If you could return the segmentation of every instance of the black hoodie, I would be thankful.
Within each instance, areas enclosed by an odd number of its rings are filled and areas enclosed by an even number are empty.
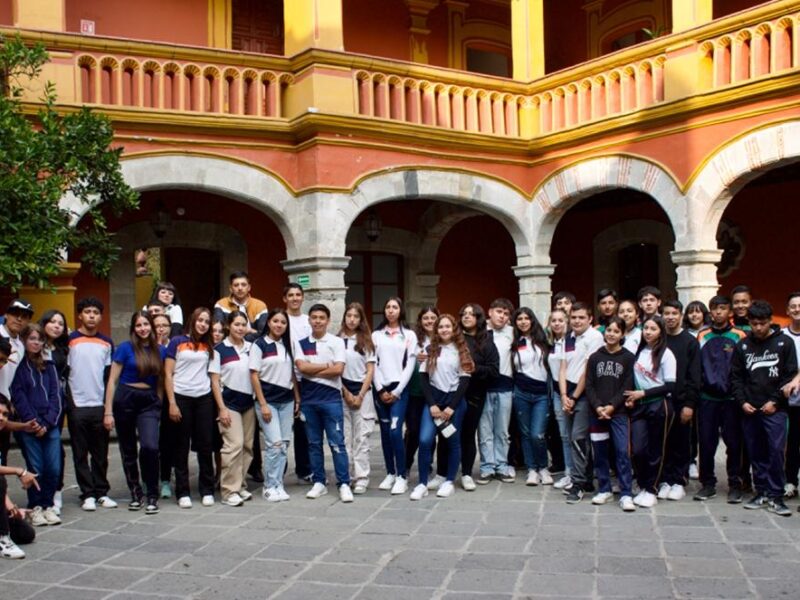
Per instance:
[[[588,358],[586,373],[586,394],[593,411],[602,406],[613,405],[615,415],[624,408],[624,400],[623,391],[634,390],[634,366],[636,359],[632,352],[624,348],[612,354],[603,346]]]
[[[747,403],[758,409],[768,402],[773,401],[782,409],[788,408],[788,402],[780,389],[793,379],[798,369],[797,358],[793,340],[781,332],[779,326],[773,325],[769,335],[764,339],[758,339],[751,333],[737,344],[732,360],[731,381],[734,397],[740,405]]]

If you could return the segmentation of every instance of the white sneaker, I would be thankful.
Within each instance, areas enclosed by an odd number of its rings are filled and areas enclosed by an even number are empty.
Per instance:
[[[410,495],[410,500],[415,501],[420,500],[428,495],[428,489],[426,485],[422,484],[418,484],[412,491]]]
[[[54,495],[53,503],[53,507],[57,514],[60,516],[63,505],[63,496],[62,491],[56,491]]]
[[[47,520],[44,516],[44,512],[41,506],[37,506],[32,509],[30,516],[30,521],[31,525],[35,527],[46,526],[49,524]]]
[[[26,557],[25,552],[18,547],[11,539],[9,535],[2,535],[0,538],[0,557],[8,559],[22,559]]]
[[[638,506],[642,506],[641,502],[646,492],[644,490],[640,490],[633,498],[633,500],[634,504]]]
[[[428,490],[435,490],[439,488],[446,480],[446,478],[442,476],[437,474],[433,478],[429,480],[427,486]]]
[[[653,494],[649,492],[645,491],[640,494],[641,497],[638,505],[644,508],[651,508],[658,504],[658,498]]]
[[[535,486],[539,485],[540,481],[540,477],[538,472],[532,469],[528,473],[525,485],[528,486]]]
[[[268,502],[280,502],[281,500],[280,494],[278,488],[264,488],[262,495],[264,499]]]
[[[447,480],[438,488],[436,496],[442,498],[447,498],[453,495],[455,488],[453,482]]]
[[[283,486],[282,485],[277,488],[277,490],[280,501],[286,501],[290,500],[290,496],[285,490]]]
[[[666,482],[662,482],[659,487],[657,494],[657,498],[663,500],[667,499],[672,486]]]
[[[689,467],[689,478],[693,480],[698,480],[699,478],[699,471],[698,467],[696,463],[691,463]]]
[[[81,506],[82,510],[91,512],[96,511],[97,507],[97,503],[94,497],[87,497],[83,502]]]
[[[599,492],[593,496],[592,500],[592,504],[597,505],[601,505],[605,504],[613,499],[613,492]]]
[[[516,470],[513,466],[509,465],[507,468],[507,473],[510,478],[515,478],[516,474]]]
[[[401,476],[397,476],[391,489],[391,495],[398,495],[405,494],[408,490],[408,486],[407,479]]]
[[[354,501],[354,496],[349,484],[343,484],[339,486],[339,495],[341,502],[345,503],[349,503]]]
[[[54,507],[49,507],[43,511],[43,515],[48,525],[52,526],[53,525],[58,525],[62,522],[60,518],[53,508]]]
[[[201,500],[201,504],[204,506],[209,507],[214,505],[215,501],[214,496],[212,495],[204,495]]]
[[[542,485],[554,485],[554,480],[548,469],[540,469],[539,474]]]
[[[386,476],[379,485],[379,489],[387,491],[392,489],[396,479],[395,475],[387,474]]]
[[[243,506],[244,502],[243,498],[237,493],[231,493],[228,497],[223,499],[222,504],[229,506],[236,507]]]
[[[242,501],[246,502],[252,500],[253,496],[253,494],[243,487],[238,494],[241,497]]]
[[[309,499],[317,499],[324,495],[328,493],[327,487],[322,483],[318,482],[314,483],[311,489],[305,496]]]
[[[365,478],[356,480],[353,490],[353,493],[357,495],[365,494],[368,488],[369,480]]]
[[[627,512],[636,511],[636,506],[631,496],[623,496],[619,502],[620,507],[623,511]]]
[[[468,475],[464,475],[461,479],[462,488],[466,491],[474,491],[476,488],[476,484],[473,478]]]
[[[97,501],[98,506],[108,509],[118,508],[118,503],[112,499],[108,496],[101,496]]]
[[[686,495],[685,489],[683,485],[677,484],[672,485],[666,499],[676,501],[683,499]]]
[[[192,501],[190,497],[188,496],[183,496],[178,499],[178,504],[179,508],[184,509],[191,509],[192,507]]]
[[[786,483],[784,489],[784,498],[792,498],[797,496],[798,492],[797,488],[794,484],[790,483]]]
[[[565,475],[556,481],[553,485],[554,489],[564,490],[566,489],[570,489],[572,485],[571,477],[569,475]]]

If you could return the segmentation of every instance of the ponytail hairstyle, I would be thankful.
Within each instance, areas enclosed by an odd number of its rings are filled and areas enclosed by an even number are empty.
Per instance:
[[[660,367],[662,358],[667,346],[666,341],[666,327],[662,317],[658,315],[655,315],[648,317],[642,322],[642,326],[651,321],[658,326],[660,333],[658,339],[651,349],[652,357],[652,369],[654,373],[658,371]],[[643,337],[643,342],[640,346],[637,355],[641,352],[643,348],[647,346]]]
[[[200,350],[202,345],[206,345],[209,360],[213,360],[213,342],[211,334],[211,330],[213,321],[213,317],[210,309],[203,307],[198,307],[192,313],[187,324],[187,334],[194,351]],[[199,335],[196,329],[196,322],[203,313],[208,314],[209,326],[205,334]]]
[[[157,376],[161,373],[162,367],[160,349],[158,342],[155,335],[155,329],[152,318],[147,311],[138,311],[132,314],[130,323],[129,332],[130,341],[133,348],[138,373],[140,377]],[[147,339],[143,339],[135,333],[136,322],[141,318],[147,320],[151,327],[151,332]]]
[[[355,351],[361,355],[374,354],[374,345],[372,341],[370,329],[364,307],[359,302],[353,302],[347,305],[343,315],[340,329],[338,334],[340,337],[346,334],[346,316],[349,311],[356,310],[359,316],[359,324],[355,330],[356,336],[356,340]]]
[[[461,369],[468,373],[473,372],[475,366],[468,347],[464,338],[464,335],[459,322],[454,316],[444,313],[439,316],[435,324],[427,359],[427,372],[430,374],[435,371],[437,360],[441,353],[442,344],[438,334],[438,327],[442,320],[449,320],[453,328],[453,334],[452,341],[455,345],[459,356]]]
[[[528,334],[532,341],[532,343],[540,350],[542,363],[546,364],[550,351],[550,346],[544,329],[531,309],[527,307],[521,307],[513,313],[511,318],[514,334],[514,338],[511,346],[512,354],[518,355],[519,343],[524,334],[519,329],[517,325],[517,319],[521,314],[527,315],[532,325]]]
[[[35,323],[29,323],[21,333],[22,342],[27,342],[28,338],[33,334],[37,334],[43,342],[40,351],[36,354],[32,354],[25,348],[25,356],[38,372],[43,372],[46,366],[44,358],[44,348],[47,341],[47,337],[42,327]]]

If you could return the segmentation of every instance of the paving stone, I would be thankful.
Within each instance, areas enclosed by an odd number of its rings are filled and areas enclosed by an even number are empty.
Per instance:
[[[752,579],[753,583],[762,598],[797,598],[798,592],[797,576],[789,578],[771,579]]]
[[[181,553],[156,553],[140,551],[133,551],[119,554],[105,563],[107,565],[133,568],[152,569],[166,568],[173,562],[185,555]]]
[[[646,576],[665,576],[667,572],[667,567],[664,559],[658,558],[616,557],[612,557],[600,556],[598,563],[598,572],[605,574]]]
[[[323,598],[326,600],[350,600],[358,590],[358,588],[334,585],[332,584],[322,584],[306,582],[295,582],[290,587],[273,597],[282,600],[307,600],[310,598]]]
[[[722,598],[726,599],[737,598],[749,598],[753,595],[745,579],[733,577],[725,578],[676,578],[673,582],[678,593],[685,596],[709,598]]]
[[[449,569],[454,568],[460,559],[460,555],[453,552],[420,550],[405,550],[398,553],[390,559],[387,566],[394,567],[401,567],[413,570],[419,568],[430,568],[434,567],[444,569]]]
[[[96,536],[84,542],[80,545],[84,547],[94,547],[120,551],[125,550],[130,550],[147,543],[151,538],[145,536],[125,535],[121,535],[117,533]]]
[[[33,582],[47,584],[59,583],[71,578],[87,569],[85,566],[68,563],[48,562],[45,568],[40,562],[36,561],[28,563],[27,560],[19,562],[13,561],[4,561],[0,564],[6,564],[11,566],[18,567],[2,575],[4,581]]]
[[[159,595],[155,597],[149,594],[142,594],[134,592],[125,591],[125,592],[116,593],[110,596],[106,596],[107,600],[185,600],[184,596],[176,596]],[[243,596],[240,600],[244,600]]]
[[[243,563],[237,568],[229,573],[228,576],[234,578],[242,578],[259,579],[273,581],[283,581],[292,577],[298,573],[306,567],[306,563],[284,561],[252,559]]]
[[[457,569],[452,575],[447,587],[452,590],[463,591],[508,592],[510,593],[514,591],[519,573],[511,571],[498,571],[494,569],[484,569],[470,568],[468,569]]]
[[[38,584],[7,581],[9,582],[3,581],[2,586],[3,596],[13,600],[28,598],[38,592],[42,591],[46,586]]]
[[[733,558],[734,554],[731,546],[724,543],[694,542],[664,542],[664,546],[666,554],[671,557],[694,557],[717,558]]]
[[[778,578],[795,579],[800,577],[800,564],[793,562],[774,560],[770,560],[750,558],[742,561],[742,568],[747,575],[752,578]]]
[[[223,575],[235,569],[243,563],[244,559],[231,558],[221,553],[215,557],[190,555],[185,555],[180,559],[173,562],[163,570],[179,573],[189,574],[212,575]]]
[[[468,548],[470,552],[520,553],[524,551],[530,541],[524,538],[496,537],[473,537],[470,542]]]
[[[640,598],[675,598],[670,579],[660,577],[605,575],[598,575],[597,580],[598,591],[601,597],[617,597]]]
[[[597,542],[597,553],[601,556],[623,556],[646,557],[660,557],[662,554],[661,544],[656,540],[646,541],[625,540],[623,544],[618,540],[612,540],[601,538]],[[724,548],[723,544],[719,544]]]
[[[310,561],[330,550],[322,546],[308,546],[276,543],[268,546],[256,555],[253,558],[276,559],[292,561]]]
[[[58,585],[46,589],[32,596],[30,600],[99,600],[108,596],[108,591],[94,589],[69,587]]]
[[[800,553],[794,546],[786,544],[734,544],[733,546],[738,553],[742,556],[743,560],[750,558],[755,558],[796,561],[800,561]]]
[[[738,560],[732,559],[723,559],[701,558],[696,557],[690,558],[674,558],[672,557],[667,560],[670,568],[670,575],[678,577],[711,577],[742,576],[743,574]]]
[[[374,580],[376,584],[396,585],[416,588],[419,587],[439,587],[450,572],[446,569],[424,568],[412,568],[401,566],[390,565],[381,570]]]
[[[307,581],[351,585],[360,585],[366,583],[372,576],[375,572],[377,567],[373,566],[333,564],[319,563],[312,566],[298,576],[301,581]]]
[[[72,547],[54,552],[43,558],[43,560],[90,565],[98,564],[114,556],[117,552],[102,548],[90,547]]]
[[[455,567],[462,570],[471,569],[490,569],[498,571],[520,571],[524,566],[528,557],[524,555],[494,554],[475,553],[470,553],[463,555]],[[505,574],[498,573],[498,577],[504,576]]]
[[[214,581],[210,586],[200,593],[192,596],[192,600],[259,600],[267,598],[281,589],[285,584],[281,582],[271,582],[259,580],[230,578],[221,578]],[[151,595],[150,600],[161,600],[160,596],[154,599]]]
[[[149,578],[136,584],[132,587],[132,591],[154,594],[173,595],[177,595],[184,596],[197,594],[213,585],[217,579],[195,575],[185,575],[167,572],[163,573],[159,572],[154,574]]]
[[[417,598],[421,599],[434,597],[434,588],[414,587],[413,592],[410,596],[408,587],[404,586],[394,586],[368,585],[355,596],[356,600],[409,600],[409,598]]]
[[[407,540],[404,544],[410,548],[416,548],[436,550],[460,550],[465,548],[469,542],[470,538],[465,536],[442,536],[422,534],[417,534]]]
[[[534,556],[529,558],[525,567],[527,571],[538,573],[559,573],[570,574],[574,573],[585,574],[592,574],[596,572],[595,559],[593,556],[574,556],[570,557],[564,556],[555,557],[551,556]]]
[[[115,568],[107,567],[97,567],[88,570],[64,582],[68,586],[98,589],[105,589],[115,591],[129,587],[134,583],[148,576],[147,572],[119,567]]]
[[[550,596],[573,596],[580,597],[591,596],[593,593],[595,577],[590,575],[572,574],[568,576],[561,574],[545,574],[525,572],[522,576],[519,588],[520,593],[527,596],[535,595]]]

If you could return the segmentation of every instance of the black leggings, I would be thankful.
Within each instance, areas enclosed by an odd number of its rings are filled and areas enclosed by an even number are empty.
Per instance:
[[[14,543],[19,544],[29,544],[33,542],[35,538],[35,530],[26,520],[18,518],[13,518],[9,517],[6,507],[7,483],[5,476],[0,475],[0,535],[9,535]]]
[[[210,393],[199,397],[192,397],[175,394],[175,399],[181,414],[181,420],[179,424],[179,433],[176,445],[175,477],[176,481],[175,488],[177,498],[190,495],[188,458],[190,450],[194,450],[197,455],[198,467],[198,488],[201,496],[213,495],[214,489],[214,473],[212,457],[213,449],[213,430],[216,426],[214,419],[214,401]]]

